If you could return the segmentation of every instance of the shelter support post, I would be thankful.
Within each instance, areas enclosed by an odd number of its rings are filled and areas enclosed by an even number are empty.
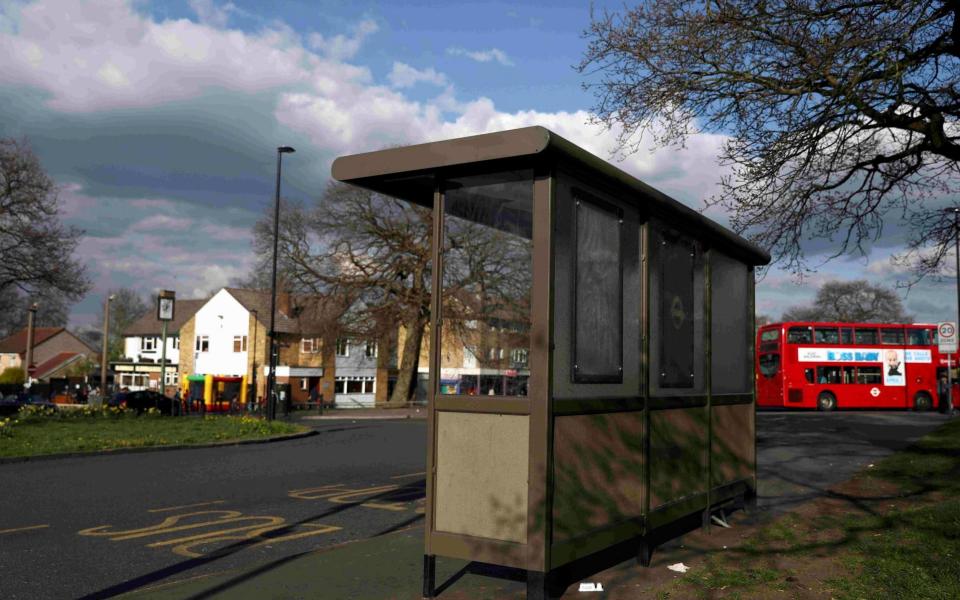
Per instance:
[[[434,598],[435,594],[435,569],[436,559],[435,555],[429,555],[425,554],[423,557],[423,589],[422,598]]]

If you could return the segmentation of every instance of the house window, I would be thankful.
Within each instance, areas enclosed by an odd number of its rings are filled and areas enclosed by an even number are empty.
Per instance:
[[[490,360],[502,360],[504,357],[504,348],[490,348],[488,356]]]
[[[312,338],[302,338],[301,343],[301,353],[315,353],[319,352],[319,340]]]
[[[373,358],[377,357],[377,343],[373,341],[367,341],[365,345],[365,356],[368,358]]]
[[[166,370],[164,378],[166,386],[173,386],[178,385],[179,381],[179,372],[175,370]]]
[[[247,336],[233,336],[233,352],[236,353],[243,352],[247,351]]]
[[[347,338],[339,338],[336,343],[336,356],[345,357],[349,357],[349,344]]]
[[[172,346],[174,350],[179,350],[180,348],[180,339],[178,336],[173,338]]]
[[[300,389],[303,391],[307,391],[308,387],[308,379],[304,378],[300,378]]]
[[[142,340],[142,351],[147,352],[152,352],[156,351],[157,342],[157,338],[153,337],[144,337]]]
[[[375,393],[375,378],[371,377],[337,377],[335,389],[337,394],[371,394]]]
[[[196,344],[195,348],[197,352],[209,352],[209,336],[197,336],[196,340]]]
[[[515,349],[511,351],[511,361],[514,366],[521,366],[525,367],[528,363],[528,358],[529,350],[525,348]]]

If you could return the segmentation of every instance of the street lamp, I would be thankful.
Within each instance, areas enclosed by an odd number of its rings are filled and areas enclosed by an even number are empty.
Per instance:
[[[101,400],[106,397],[107,362],[108,350],[109,322],[109,313],[110,303],[115,299],[115,295],[111,294],[106,300],[104,304],[104,320],[102,336],[101,370],[100,383],[100,390]]]
[[[947,213],[953,213],[954,217],[955,261],[957,298],[957,322],[960,326],[960,207],[948,207],[942,210]],[[949,385],[945,410],[946,414],[952,414],[953,406],[952,391],[952,385]],[[948,379],[950,374],[949,371],[949,361],[948,364]]]
[[[27,343],[25,358],[25,370],[27,386],[28,388],[32,382],[31,369],[33,365],[35,327],[35,317],[38,307],[38,303],[32,303],[28,310]]]
[[[267,420],[274,420],[276,411],[276,404],[274,396],[275,378],[275,372],[277,360],[277,348],[275,336],[276,293],[277,277],[277,266],[279,231],[280,186],[281,180],[282,154],[295,152],[294,148],[287,146],[279,146],[277,150],[277,169],[275,203],[274,220],[274,238],[272,264],[271,295],[270,323],[268,335],[270,340],[269,351],[269,367],[267,385]]]
[[[253,393],[253,401],[248,397],[247,407],[249,412],[250,408],[256,403],[258,390],[257,385],[257,345],[258,323],[258,310],[250,310],[254,321],[253,341],[252,370],[251,385]]]

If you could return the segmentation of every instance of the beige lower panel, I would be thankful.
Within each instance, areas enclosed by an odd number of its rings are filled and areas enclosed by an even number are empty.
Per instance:
[[[484,414],[442,411],[437,413],[437,436],[435,498],[435,529],[439,531],[526,544],[529,443],[529,417],[524,415]]]

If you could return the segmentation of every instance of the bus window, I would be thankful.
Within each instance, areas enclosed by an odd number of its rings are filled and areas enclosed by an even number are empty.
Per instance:
[[[895,345],[903,345],[904,343],[903,329],[882,328],[880,331],[882,344]]]
[[[856,344],[877,344],[878,342],[876,329],[863,329],[857,328],[855,334]]]
[[[837,328],[821,328],[815,328],[815,343],[820,344],[839,344],[839,336]]]
[[[788,332],[787,341],[789,343],[805,343],[807,344],[812,343],[812,333],[809,327],[791,327]]]
[[[834,366],[817,367],[817,382],[821,384],[836,384],[841,382],[841,368]]]
[[[780,362],[780,354],[764,354],[759,357],[759,366],[761,374],[768,378],[774,376],[779,372]]]
[[[775,341],[779,339],[779,333],[780,333],[779,329],[772,329],[761,332],[761,341]]]
[[[876,384],[878,385],[882,383],[882,378],[881,367],[859,367],[857,375],[857,383],[864,384]]]
[[[804,370],[804,374],[805,378],[808,383],[813,383],[815,382],[814,371],[812,368],[808,368]]]
[[[843,328],[840,330],[841,338],[841,344],[853,344],[853,330],[850,328]]]
[[[842,382],[845,384],[850,384],[855,382],[855,367],[847,366],[843,367],[842,374]]]
[[[930,345],[931,341],[930,330],[918,328],[912,328],[907,330],[907,345]]]

